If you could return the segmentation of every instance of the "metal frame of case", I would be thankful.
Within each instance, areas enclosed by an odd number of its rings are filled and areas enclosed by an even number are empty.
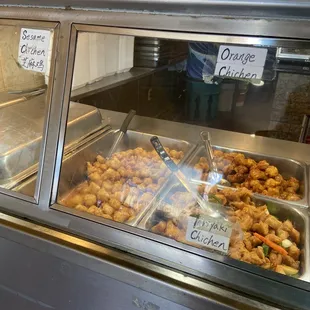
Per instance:
[[[104,221],[106,226],[68,214],[61,206],[52,206],[56,199],[62,158],[73,71],[76,41],[78,31],[86,31],[145,36],[202,41],[203,40],[224,43],[254,44],[305,48],[309,46],[310,35],[309,31],[310,21],[306,19],[272,19],[216,16],[188,16],[176,14],[171,16],[159,14],[131,13],[93,11],[82,11],[55,9],[12,7],[0,7],[0,21],[29,26],[42,27],[48,25],[56,29],[54,48],[56,54],[51,67],[49,98],[50,102],[43,139],[43,145],[41,151],[38,180],[34,199],[10,191],[0,190],[0,205],[5,212],[12,213],[100,243],[120,249],[189,274],[196,276],[276,304],[282,304],[288,307],[306,307],[310,304],[309,283],[287,278],[284,283],[282,276],[211,253],[205,252],[150,233],[121,224]]]

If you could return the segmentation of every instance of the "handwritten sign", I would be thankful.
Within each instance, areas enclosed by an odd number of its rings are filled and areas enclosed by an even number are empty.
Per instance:
[[[50,31],[45,30],[22,28],[21,30],[19,48],[18,59],[19,63],[24,69],[44,73],[46,72],[48,63],[47,63],[49,56],[50,35]]]
[[[263,48],[246,47],[236,46],[231,46],[221,45],[219,49],[216,66],[215,70],[214,75],[223,77],[227,77],[243,79],[261,79],[263,72],[267,54],[267,49]]]
[[[215,250],[226,253],[228,252],[230,237],[232,230],[232,224],[228,222],[210,217],[203,215],[205,216],[193,217],[189,217],[188,224],[186,232],[186,240],[193,243]]]

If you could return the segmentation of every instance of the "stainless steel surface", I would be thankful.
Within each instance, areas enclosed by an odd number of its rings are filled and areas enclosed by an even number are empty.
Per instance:
[[[47,86],[45,85],[43,85],[43,86],[39,88],[35,88],[22,90],[16,90],[8,91],[8,94],[15,94],[31,96],[43,94],[46,90]]]
[[[50,72],[48,80],[48,88],[46,94],[46,102],[48,106],[50,105],[53,82],[54,64],[54,58],[58,32],[57,28],[58,24],[54,22],[49,21],[43,22],[44,21],[23,20],[13,19],[13,20],[1,18],[1,13],[0,16],[0,23],[1,27],[10,26],[17,27],[17,29],[23,27],[28,27],[33,28],[38,27],[42,29],[51,31],[53,35],[52,48],[51,55]],[[36,185],[36,189],[33,197],[28,197],[14,193],[5,189],[6,188],[0,188],[0,194],[2,202],[9,200],[13,203],[20,202],[23,204],[20,199],[22,199],[28,202],[30,207],[34,203],[38,202],[39,189],[41,185],[41,180],[43,164],[43,160],[39,161],[39,166],[38,181]],[[46,135],[47,114],[46,117],[43,117],[43,123],[42,132],[44,132],[43,138],[45,142]],[[43,152],[45,147],[44,143],[40,149],[39,154],[40,158],[43,159]],[[5,196],[8,195],[9,197]]]
[[[37,171],[41,146],[44,122],[44,117],[47,107],[45,100],[45,96],[32,97],[28,100],[21,102],[17,105],[9,106],[1,111],[2,142],[0,146],[0,182],[4,188],[10,188]],[[71,103],[71,107],[68,119],[68,127],[66,139],[66,152],[70,151],[76,144],[90,134],[98,130],[103,126],[101,120],[101,114],[96,108],[78,103]]]
[[[210,34],[203,34],[191,32],[190,33],[154,30],[153,31],[141,29],[136,29],[116,28],[100,26],[79,25],[75,25],[76,31],[91,32],[95,32],[111,34],[122,35],[127,35],[143,37],[156,37],[162,39],[193,41],[204,42],[202,41],[217,43],[237,44],[246,45],[253,45],[258,46],[258,45],[274,47],[290,47],[310,49],[310,43],[307,41],[293,39],[289,40],[285,39],[280,39],[279,37],[269,38],[264,38],[260,36],[240,36],[236,35]]]
[[[306,30],[310,22],[306,19],[300,19],[297,15],[290,19],[287,13],[283,15],[280,10],[276,10],[276,14],[282,14],[282,18],[275,19],[264,14],[259,18],[250,18],[251,14],[246,10],[246,15],[242,17],[238,8],[238,14],[233,15],[233,7],[225,14],[216,15],[210,12],[202,14],[201,9],[198,14],[188,14],[188,6],[185,6],[187,14],[178,14],[178,10],[173,14],[147,14],[144,9],[142,14],[137,11],[133,12],[113,11],[104,12],[95,10],[61,10],[54,8],[49,9],[43,8],[31,8],[31,15],[28,8],[15,6],[13,9],[4,5],[1,10],[1,17],[8,19],[38,20],[55,21],[55,20],[62,21],[62,29],[68,20],[83,24],[94,25],[101,25],[132,28],[149,29],[149,30],[156,29],[205,33],[207,28],[209,33],[224,33],[234,35],[270,36],[282,38],[309,38],[309,34]],[[302,13],[307,15],[305,8],[300,8]],[[221,10],[218,4],[216,7],[217,11]],[[289,4],[295,7],[295,2]],[[290,9],[290,13],[295,11]],[[12,3],[13,0],[7,0]],[[107,5],[106,1],[103,5]]]
[[[84,97],[93,95],[97,93],[105,91],[112,88],[117,87],[124,84],[149,75],[155,71],[153,69],[145,68],[132,68],[130,71],[116,74],[109,76],[103,78],[97,82],[95,82],[74,90],[72,90],[71,95],[71,100],[75,101],[80,99]]]
[[[284,178],[293,177],[297,178],[301,183],[303,190],[299,193],[303,199],[296,201],[288,201],[269,197],[269,199],[279,200],[284,201],[291,204],[303,206],[308,207],[308,201],[309,183],[306,166],[305,162],[293,160],[289,158],[285,158],[280,156],[273,156],[266,154],[259,153],[232,148],[223,147],[218,145],[213,145],[213,148],[225,152],[238,152],[244,154],[247,158],[251,158],[257,161],[264,160],[277,167],[280,173]],[[200,157],[206,156],[205,148],[202,146],[196,150],[191,158],[185,165],[190,167],[198,163]],[[266,196],[254,192],[254,196],[262,198]],[[188,170],[186,167],[184,169]]]
[[[127,132],[129,125],[133,118],[136,114],[136,111],[134,110],[130,110],[119,129],[118,133],[117,133],[114,141],[108,153],[107,158],[110,158],[113,154],[117,148],[122,139]]]
[[[302,143],[306,143],[307,137],[309,130],[310,119],[310,115],[304,115],[301,128],[301,132],[299,138],[299,142]]]
[[[301,250],[301,266],[299,279],[305,281],[310,282],[310,224],[308,212],[304,209],[301,209],[296,206],[293,206],[288,203],[280,202],[275,202],[267,197],[263,198],[254,197],[253,201],[258,205],[262,205],[267,204],[270,213],[282,221],[291,220],[295,227],[301,234],[301,241],[299,246]],[[177,184],[173,181],[158,193],[157,199],[153,201],[152,205],[142,220],[138,223],[138,227],[142,229],[149,230],[158,223],[159,219],[157,213],[166,204],[172,204],[170,199],[173,194],[177,192],[185,192],[185,188],[181,184]]]
[[[1,93],[0,94],[0,108],[3,108],[26,100],[28,99],[24,96],[15,94]]]
[[[193,0],[189,6],[187,0],[167,0],[163,1],[157,0],[148,1],[142,0],[133,0],[129,1],[119,0],[107,0],[103,1],[97,0],[84,1],[78,0],[66,0],[62,1],[58,0],[53,1],[49,0],[42,1],[36,0],[21,1],[13,0],[6,0],[7,3],[22,5],[23,4],[37,6],[42,6],[81,8],[100,10],[112,10],[149,12],[153,13],[156,12],[174,14],[172,13],[199,15],[205,14],[216,15],[247,16],[248,18],[263,17],[283,18],[283,16],[294,17],[308,17],[309,5],[306,0],[295,1],[294,3],[287,1],[270,1],[266,0],[262,1],[258,1],[222,0],[216,0],[212,1],[204,0]]]
[[[274,310],[279,308],[262,301],[256,301],[237,293],[190,276],[178,271],[174,268],[167,268],[147,260],[142,260],[132,255],[96,244],[52,229],[0,213],[0,240],[1,260],[6,263],[1,264],[0,295],[3,309],[18,309],[45,310],[49,307],[55,309],[75,310],[80,308],[87,309],[100,309],[104,308],[134,310],[144,305],[153,310],[157,307],[161,309],[177,310],[187,308],[201,310],[208,308],[215,310],[238,308],[258,310]],[[54,280],[49,283],[48,295],[44,282],[50,278]],[[18,272],[19,277],[11,277],[12,272]],[[31,277],[33,285],[28,285]]]

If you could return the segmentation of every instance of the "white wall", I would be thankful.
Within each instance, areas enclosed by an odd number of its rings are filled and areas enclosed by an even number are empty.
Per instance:
[[[106,76],[128,71],[133,67],[134,45],[134,37],[114,35],[93,33],[80,33],[78,37],[76,54],[74,72],[72,89],[76,89],[99,80]]]

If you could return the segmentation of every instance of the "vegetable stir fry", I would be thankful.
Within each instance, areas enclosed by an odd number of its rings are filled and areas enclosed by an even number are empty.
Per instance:
[[[228,188],[218,191],[217,187],[213,187],[209,193],[209,199],[217,203],[221,202],[222,205],[227,207],[225,211],[229,220],[234,223],[239,223],[241,230],[233,230],[230,240],[229,255],[230,257],[247,263],[254,264],[266,269],[289,275],[298,275],[300,267],[300,233],[289,219],[281,221],[274,216],[270,214],[266,205],[258,206],[253,201],[251,191],[245,188],[241,188],[236,190]],[[198,207],[190,194],[186,192],[176,192],[170,197],[168,205],[162,207],[165,217],[156,221],[151,228],[151,231],[174,239],[181,242],[190,243],[185,239],[188,217],[191,216],[197,216],[205,212]],[[203,192],[203,185],[199,190]]]

